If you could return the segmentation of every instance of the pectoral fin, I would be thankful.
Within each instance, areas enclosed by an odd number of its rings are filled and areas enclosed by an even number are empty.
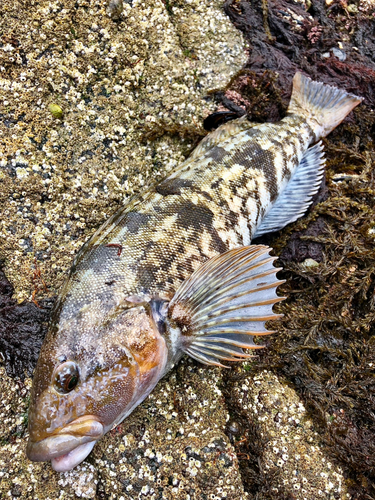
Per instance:
[[[182,334],[182,349],[192,357],[205,364],[224,366],[220,360],[242,360],[252,356],[241,349],[257,349],[263,347],[253,342],[253,337],[274,333],[265,328],[265,322],[281,317],[272,312],[273,305],[284,298],[276,296],[276,289],[282,282],[275,277],[278,269],[273,266],[274,257],[269,256],[270,247],[253,245],[232,250],[211,259],[198,268],[181,286],[169,305],[168,318],[171,325],[178,328]]]

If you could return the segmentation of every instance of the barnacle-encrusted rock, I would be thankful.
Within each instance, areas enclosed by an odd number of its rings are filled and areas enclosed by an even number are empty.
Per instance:
[[[336,465],[325,455],[324,442],[301,400],[293,388],[285,380],[264,369],[254,376],[242,376],[231,387],[231,401],[236,401],[243,420],[243,435],[235,438],[234,442],[239,458],[244,457],[254,443],[245,442],[255,438],[245,430],[254,425],[262,448],[261,452],[262,472],[265,476],[264,482],[268,483],[275,498],[285,498],[286,492],[290,492],[298,499],[314,500],[318,498],[336,498],[342,500],[351,498],[346,485],[342,469]]]
[[[223,12],[220,1],[194,0],[187,2],[140,1],[124,2],[121,18],[115,22],[106,15],[107,2],[103,0],[90,4],[85,0],[62,0],[54,3],[46,0],[31,5],[20,14],[17,4],[1,5],[0,78],[0,100],[2,104],[0,128],[0,154],[1,180],[0,205],[3,211],[0,221],[0,255],[6,259],[6,274],[15,287],[17,300],[30,299],[35,287],[33,280],[35,258],[51,294],[57,291],[76,251],[96,228],[128,198],[148,183],[162,177],[182,159],[205,133],[201,124],[214,105],[212,98],[207,97],[209,90],[226,84],[246,61],[243,38]],[[47,294],[43,288],[37,295],[39,299]],[[62,118],[62,107],[65,120],[51,120],[51,116]],[[151,141],[148,137],[161,139]]]
[[[0,256],[19,300],[34,298],[39,305],[44,297],[57,291],[78,247],[129,196],[174,167],[204,133],[201,120],[216,108],[207,91],[223,88],[245,61],[243,39],[223,14],[219,0],[124,1],[123,10],[116,19],[107,15],[108,1],[45,0],[30,3],[0,2]],[[182,363],[124,423],[99,443],[88,460],[69,473],[56,474],[48,464],[30,463],[25,456],[28,397],[32,379],[11,379],[0,366],[2,384],[0,407],[0,497],[44,500],[62,498],[158,499],[249,498],[348,498],[340,468],[326,456],[326,436],[317,435],[317,423],[285,380],[245,365],[232,372],[241,383],[214,369],[207,369],[189,360]],[[328,145],[331,173],[338,171],[343,181],[331,189],[332,202],[325,203],[326,219],[336,221],[334,230],[322,241],[294,239],[283,262],[314,258],[320,266],[290,265],[295,291],[284,304],[283,332],[272,338],[272,365],[287,374],[322,413],[333,400],[338,410],[327,414],[327,425],[336,441],[335,454],[352,467],[350,482],[370,492],[374,441],[371,434],[371,385],[374,371],[372,313],[368,311],[367,294],[373,294],[371,259],[374,237],[371,174],[370,133],[373,114],[363,110],[363,127],[346,123]],[[279,9],[265,1],[262,10],[256,2],[232,2],[231,13],[251,39],[250,67],[225,94],[235,103],[235,93],[241,89],[242,102],[257,121],[279,119],[289,95],[286,90],[297,66],[311,72],[311,76],[339,86],[347,85],[370,101],[373,70],[365,64],[374,44],[367,32],[373,24],[373,1],[346,7],[335,1],[325,8],[313,2],[281,0]],[[274,242],[278,256],[289,241],[293,231],[326,224],[314,211],[310,219],[303,219]],[[338,23],[347,56],[344,63],[335,57],[319,58],[332,47],[334,23]],[[49,102],[59,102],[64,110],[64,121],[53,119],[48,111]],[[26,333],[13,351],[25,348]],[[311,470],[300,460],[310,455]]]

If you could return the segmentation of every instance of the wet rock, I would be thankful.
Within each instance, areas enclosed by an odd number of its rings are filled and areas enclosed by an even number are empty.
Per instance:
[[[261,472],[264,476],[263,482],[267,484],[274,497],[313,500],[320,497],[330,499],[347,499],[351,498],[346,485],[342,469],[329,459],[325,452],[325,444],[300,398],[294,389],[289,386],[286,381],[265,370],[253,376],[243,376],[240,381],[234,383],[232,398],[238,401],[242,411],[242,418],[247,419],[246,429],[256,426],[258,434],[262,441],[262,448],[259,459],[261,463]],[[237,457],[245,457],[246,453],[240,451],[241,441],[246,447],[246,441],[253,438],[251,433],[238,439],[238,444],[234,444],[237,450]]]
[[[36,300],[55,295],[61,285],[75,253],[94,230],[130,197],[149,183],[162,178],[189,153],[195,143],[204,135],[203,120],[216,106],[208,94],[211,89],[225,85],[246,61],[243,37],[232,25],[218,1],[162,2],[122,2],[123,12],[115,22],[106,14],[107,2],[100,0],[88,9],[85,1],[63,0],[59,5],[47,2],[34,4],[22,14],[22,23],[15,4],[3,11],[0,21],[1,33],[16,31],[17,35],[4,35],[0,41],[0,100],[4,106],[0,122],[0,205],[3,211],[0,223],[0,256],[5,259],[5,272],[15,288],[16,301],[29,300],[34,290],[32,275],[36,262],[48,290],[38,289]],[[51,107],[64,110],[57,120],[50,112]]]
[[[0,368],[3,385],[8,397],[0,403],[0,438],[3,444],[0,450],[0,497],[7,498],[16,483],[22,490],[22,499],[43,499],[56,498],[56,491],[62,491],[65,499],[85,498],[96,499],[106,498],[141,499],[200,500],[206,498],[222,498],[233,500],[249,498],[243,487],[235,450],[224,431],[229,417],[221,390],[222,379],[221,370],[204,368],[189,360],[183,360],[176,369],[158,385],[143,405],[139,407],[119,426],[104,437],[95,447],[88,459],[71,471],[64,473],[55,473],[47,463],[31,463],[25,458],[27,397],[31,384],[31,379],[26,380],[27,393],[23,399],[16,396],[18,388],[14,379],[7,377],[4,369]],[[20,424],[22,431],[15,432]]]

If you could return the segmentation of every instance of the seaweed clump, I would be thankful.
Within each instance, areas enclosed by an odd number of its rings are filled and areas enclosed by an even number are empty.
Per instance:
[[[305,222],[300,223],[299,241],[302,246],[317,244],[322,246],[322,260],[311,265],[311,256],[299,263],[289,248],[296,240],[289,240],[287,235],[280,236],[274,243],[276,249],[281,249],[281,259],[284,269],[283,275],[287,280],[282,292],[289,298],[280,308],[285,315],[278,327],[279,333],[270,344],[270,348],[263,361],[292,381],[303,397],[314,419],[318,422],[333,455],[346,465],[348,475],[353,481],[353,498],[365,498],[365,490],[374,495],[375,447],[375,330],[374,326],[375,312],[375,263],[373,219],[375,184],[370,166],[374,164],[375,156],[367,154],[368,168],[364,167],[361,175],[330,185],[330,197],[318,205]],[[314,226],[312,218],[325,222],[317,236],[308,230]]]
[[[295,2],[287,0],[231,1],[225,2],[225,8],[235,25],[244,32],[249,44],[249,60],[245,68],[216,99],[220,106],[232,110],[225,98],[242,104],[251,120],[258,121],[278,120],[284,116],[290,96],[292,78],[296,70],[302,70],[313,79],[348,90],[366,99],[324,142],[327,159],[327,185],[323,184],[307,216],[279,233],[260,239],[274,248],[284,269],[281,275],[286,281],[280,292],[289,298],[277,307],[285,316],[275,327],[279,333],[268,340],[268,349],[260,354],[259,362],[251,370],[266,368],[286,377],[300,393],[332,455],[344,468],[353,499],[375,498],[375,249],[375,189],[373,141],[375,128],[374,45],[374,7],[343,2]],[[257,494],[257,498],[268,499],[262,488],[251,483],[247,491]],[[259,460],[250,468],[262,476],[261,451],[253,450]],[[240,462],[244,482],[253,475],[248,471],[249,463]],[[257,443],[259,439],[256,429],[247,441]],[[227,395],[229,407],[235,412],[235,402]]]
[[[5,365],[8,375],[22,379],[32,374],[35,367],[43,339],[46,333],[48,319],[51,307],[51,301],[45,300],[38,303],[24,301],[20,305],[12,297],[14,289],[0,267],[0,350],[1,360]]]

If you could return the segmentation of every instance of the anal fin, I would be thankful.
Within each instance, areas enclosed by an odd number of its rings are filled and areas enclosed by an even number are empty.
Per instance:
[[[320,142],[313,146],[307,149],[300,163],[283,192],[279,196],[274,204],[265,217],[257,228],[253,238],[256,238],[264,234],[280,230],[288,224],[293,222],[304,215],[312,201],[312,197],[318,192],[324,174],[325,166],[325,161],[322,143]]]
[[[194,272],[179,288],[168,307],[168,319],[173,328],[178,328],[181,332],[181,348],[192,357],[205,364],[223,366],[221,360],[237,361],[252,357],[242,349],[258,349],[263,346],[253,343],[253,337],[273,333],[265,328],[265,322],[280,317],[272,312],[273,305],[284,298],[276,296],[276,289],[282,282],[275,277],[278,269],[273,266],[274,257],[269,256],[270,247],[261,245],[252,245],[231,250],[209,260]]]

